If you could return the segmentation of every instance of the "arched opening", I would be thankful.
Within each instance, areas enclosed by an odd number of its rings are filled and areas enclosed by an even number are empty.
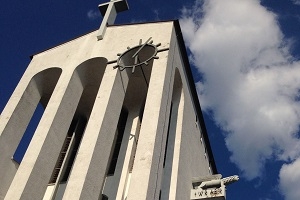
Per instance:
[[[24,77],[20,82],[8,103],[7,104],[1,115],[1,119],[2,127],[0,141],[0,150],[1,154],[0,159],[0,169],[1,167],[0,175],[1,179],[0,196],[4,196],[6,193],[14,177],[31,140],[43,113],[44,108],[46,107],[61,74],[62,70],[59,68],[54,67],[43,70],[36,74],[29,80]]]
[[[83,91],[80,95],[80,98],[73,117],[72,119],[63,144],[58,157],[50,179],[48,185],[48,187],[45,194],[44,199],[62,199],[65,191],[68,180],[72,171],[72,168],[76,158],[78,150],[79,150],[81,141],[84,135],[86,125],[88,121],[96,98],[104,73],[106,66],[107,60],[104,58],[92,58],[82,63],[77,67],[73,73],[72,77],[78,76],[83,87]],[[71,81],[68,87],[73,87]]]
[[[181,133],[182,130],[177,126],[182,123],[183,112],[184,102],[184,97],[182,87],[182,82],[179,71],[176,67],[174,81],[173,85],[172,98],[170,110],[168,126],[164,153],[163,166],[163,171],[162,184],[160,194],[161,199],[170,199],[169,194],[171,185],[171,181],[172,171],[177,169],[173,169],[173,165],[174,153],[176,147],[175,140],[176,142],[180,141],[180,137],[178,137]]]
[[[29,106],[28,110],[30,109],[31,112],[27,112],[28,115],[22,119],[23,123],[21,123],[26,130],[25,130],[21,139],[12,157],[12,159],[18,163],[21,163],[22,160],[31,140],[41,118],[43,114],[49,100],[53,92],[57,82],[61,74],[62,70],[59,68],[50,68],[36,74],[31,80],[23,94],[19,104],[22,105],[24,101],[29,103],[25,106]],[[15,109],[21,113],[21,109]],[[13,114],[18,114],[17,112]]]

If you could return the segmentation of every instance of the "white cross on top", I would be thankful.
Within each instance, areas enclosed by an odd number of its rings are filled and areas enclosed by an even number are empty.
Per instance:
[[[114,22],[116,18],[117,13],[124,11],[129,9],[128,5],[127,0],[111,0],[110,2],[101,4],[98,7],[101,13],[104,17],[100,26],[97,37],[99,39],[97,40],[102,40],[104,36],[107,26],[108,25],[112,25]]]

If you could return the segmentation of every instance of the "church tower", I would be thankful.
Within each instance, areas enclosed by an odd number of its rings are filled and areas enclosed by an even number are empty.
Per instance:
[[[58,199],[71,200],[80,199],[84,200],[111,199],[123,200],[164,199],[190,199],[194,177],[209,177],[217,172],[204,123],[178,20],[172,21],[119,25],[113,25],[116,14],[129,8],[125,0],[113,0],[108,3],[100,5],[100,10],[104,17],[100,29],[34,55],[28,67],[7,104],[0,117],[0,199],[11,200],[21,199],[28,200],[54,200]],[[18,161],[15,158],[16,151],[35,111],[41,107],[42,113],[30,143],[22,160]]]

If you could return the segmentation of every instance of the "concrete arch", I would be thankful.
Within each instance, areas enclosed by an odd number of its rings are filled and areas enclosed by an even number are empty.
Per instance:
[[[78,65],[75,70],[74,73],[78,74],[78,75],[83,87],[83,90],[80,101],[77,108],[75,115],[79,115],[83,116],[87,119],[88,119],[94,103],[97,93],[103,78],[104,72],[106,68],[107,59],[102,57],[96,57],[87,60]]]
[[[60,126],[59,129],[62,134],[60,137],[63,142],[63,148],[61,143],[57,145],[57,149],[67,148],[73,152],[66,157],[60,153],[56,157],[52,156],[55,160],[50,164],[53,166],[51,174],[51,178],[44,197],[47,199],[56,197],[61,198],[64,193],[65,187],[69,177],[73,165],[75,161],[77,152],[83,136],[85,127],[89,118],[91,112],[106,68],[107,59],[100,57],[96,57],[87,60],[78,65],[73,72],[69,83],[68,84],[66,93],[73,92],[65,97],[72,95],[70,101],[74,102],[71,107],[72,112],[68,113],[64,118],[65,126]],[[71,141],[66,147],[66,141],[71,139]],[[76,124],[76,128],[72,127],[73,122]],[[59,124],[60,123],[58,121],[52,125]],[[43,149],[49,149],[49,147],[43,147]],[[61,164],[61,160],[64,160],[64,164]],[[76,94],[72,91],[77,90]],[[66,110],[62,106],[62,110]],[[50,145],[50,142],[46,143]]]
[[[7,105],[2,115],[0,128],[4,127],[0,132],[0,153],[1,151],[0,160],[0,176],[3,181],[1,181],[0,192],[0,199],[3,199],[6,192],[18,168],[18,164],[11,160],[14,153],[17,148],[39,102],[46,105],[51,95],[62,72],[61,68],[53,67],[54,68],[49,68],[39,72],[32,77],[29,82],[25,83],[27,82],[21,80],[16,90],[13,95],[14,99],[11,100]]]
[[[27,126],[25,122],[26,127],[23,133],[22,138],[19,143],[18,147],[17,147],[12,159],[18,163],[20,163],[22,159],[32,137],[35,129],[38,124],[50,98],[62,72],[62,69],[57,67],[51,67],[53,68],[48,68],[39,72],[33,76],[28,85],[24,93],[36,93],[32,91],[36,89],[37,96],[31,95],[29,99],[21,98],[21,101],[35,102],[29,105],[33,108],[30,110],[34,113],[27,113],[30,117],[26,119],[19,119],[22,120],[29,120]],[[20,115],[20,113],[15,113],[16,115]],[[35,97],[36,101],[33,100]],[[18,102],[21,104],[23,102]]]

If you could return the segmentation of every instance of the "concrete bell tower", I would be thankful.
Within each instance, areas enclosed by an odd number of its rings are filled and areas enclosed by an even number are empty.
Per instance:
[[[123,0],[113,0],[98,7],[104,16],[102,24],[99,29],[34,55],[28,67],[2,113],[0,119],[0,199],[11,200],[21,199],[28,200],[73,199],[91,200],[106,199],[130,200],[145,199],[190,199],[194,177],[211,176],[217,172],[204,123],[178,20],[172,21],[119,25],[112,25],[117,13],[128,9],[127,1]],[[43,110],[36,129],[22,161],[17,161],[14,156],[29,123],[39,106]]]

